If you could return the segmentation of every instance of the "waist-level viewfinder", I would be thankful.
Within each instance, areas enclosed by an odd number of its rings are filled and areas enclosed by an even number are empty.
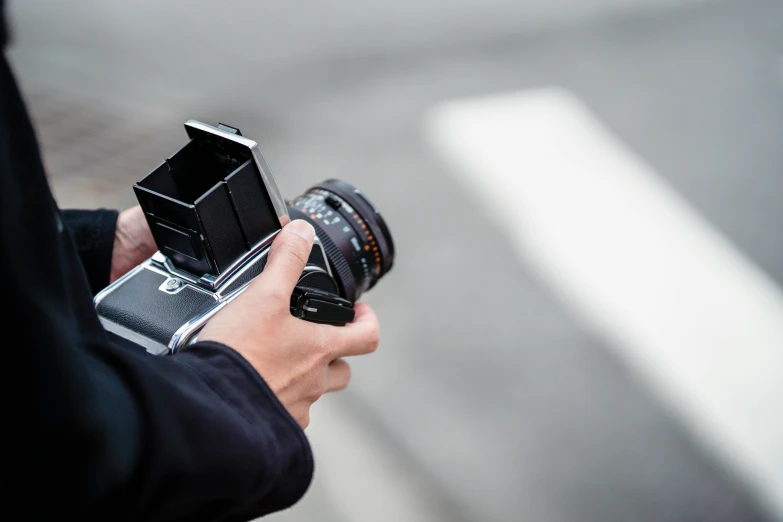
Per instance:
[[[198,122],[187,122],[186,127],[190,141],[135,185],[134,190],[144,212],[159,250],[170,259],[175,267],[199,277],[206,275],[219,276],[257,245],[263,242],[280,229],[283,217],[270,198],[259,164],[259,157],[254,156],[252,149],[255,143],[242,137],[238,129],[222,125],[218,127],[219,132],[200,130]]]

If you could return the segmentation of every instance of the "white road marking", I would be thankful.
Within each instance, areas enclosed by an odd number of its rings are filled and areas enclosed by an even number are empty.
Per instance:
[[[783,294],[773,282],[704,220],[649,167],[604,128],[577,97],[559,88],[542,89],[448,102],[434,108],[427,118],[427,136],[482,206],[492,213],[523,261],[534,269],[579,319],[609,342],[651,385],[705,445],[753,487],[772,510],[783,518]]]

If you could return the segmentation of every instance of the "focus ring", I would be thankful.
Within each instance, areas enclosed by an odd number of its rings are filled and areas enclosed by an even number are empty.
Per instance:
[[[356,291],[355,278],[347,261],[340,250],[323,230],[316,223],[316,228],[321,232],[318,236],[326,252],[328,260],[332,262],[333,267],[337,273],[338,284],[341,285],[346,299],[354,303],[356,299]]]
[[[295,219],[303,219],[313,224],[317,232],[318,237],[322,244],[326,253],[328,260],[336,272],[338,285],[342,288],[345,298],[353,303],[356,301],[356,290],[355,277],[346,259],[340,250],[326,233],[321,228],[319,224],[294,207],[289,207],[289,215]]]

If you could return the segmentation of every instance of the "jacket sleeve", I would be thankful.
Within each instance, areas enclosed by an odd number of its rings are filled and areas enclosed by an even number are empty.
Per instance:
[[[312,477],[314,462],[304,433],[262,379],[243,357],[227,346],[210,342],[198,343],[172,357],[159,357],[111,346],[97,331],[93,334],[81,332],[61,316],[37,309],[34,300],[24,300],[10,312],[17,345],[4,359],[5,379],[25,391],[16,397],[6,422],[19,438],[10,445],[23,457],[17,465],[5,468],[20,491],[10,497],[21,504],[15,508],[31,520],[61,519],[91,521],[247,521],[290,506],[303,497]],[[14,380],[20,369],[24,369],[24,380]],[[44,306],[57,303],[47,299],[39,302]]]
[[[98,209],[100,210],[62,210],[62,218],[65,226],[69,231],[86,274],[92,293],[95,294],[109,283],[114,237],[118,214],[117,210]]]
[[[290,506],[304,494],[312,477],[313,465],[308,443],[303,432],[252,367],[237,352],[221,344],[205,342],[197,344],[170,358],[154,358],[147,355],[102,350],[101,357],[90,358],[85,376],[90,387],[90,414],[85,416],[81,410],[84,404],[74,403],[70,416],[81,421],[71,425],[78,430],[71,434],[85,440],[102,440],[101,445],[83,446],[80,459],[90,463],[92,474],[83,478],[82,485],[90,485],[73,496],[94,509],[83,514],[87,520],[249,520]],[[57,441],[48,441],[66,451]]]
[[[171,357],[157,357],[111,344],[97,317],[73,240],[48,188],[31,124],[4,58],[0,57],[0,290],[3,299],[0,373],[4,391],[3,425],[5,438],[6,511],[20,513],[28,520],[133,521],[245,521],[289,506],[305,494],[314,466],[306,436],[259,375],[237,352],[221,344],[201,342]]]

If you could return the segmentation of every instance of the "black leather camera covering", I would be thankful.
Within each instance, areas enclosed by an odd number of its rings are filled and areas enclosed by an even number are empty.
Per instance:
[[[168,277],[151,270],[145,269],[132,277],[113,292],[109,293],[96,307],[100,316],[162,344],[167,345],[173,335],[183,324],[215,303],[214,296],[187,286],[177,293],[171,294],[157,289]]]

